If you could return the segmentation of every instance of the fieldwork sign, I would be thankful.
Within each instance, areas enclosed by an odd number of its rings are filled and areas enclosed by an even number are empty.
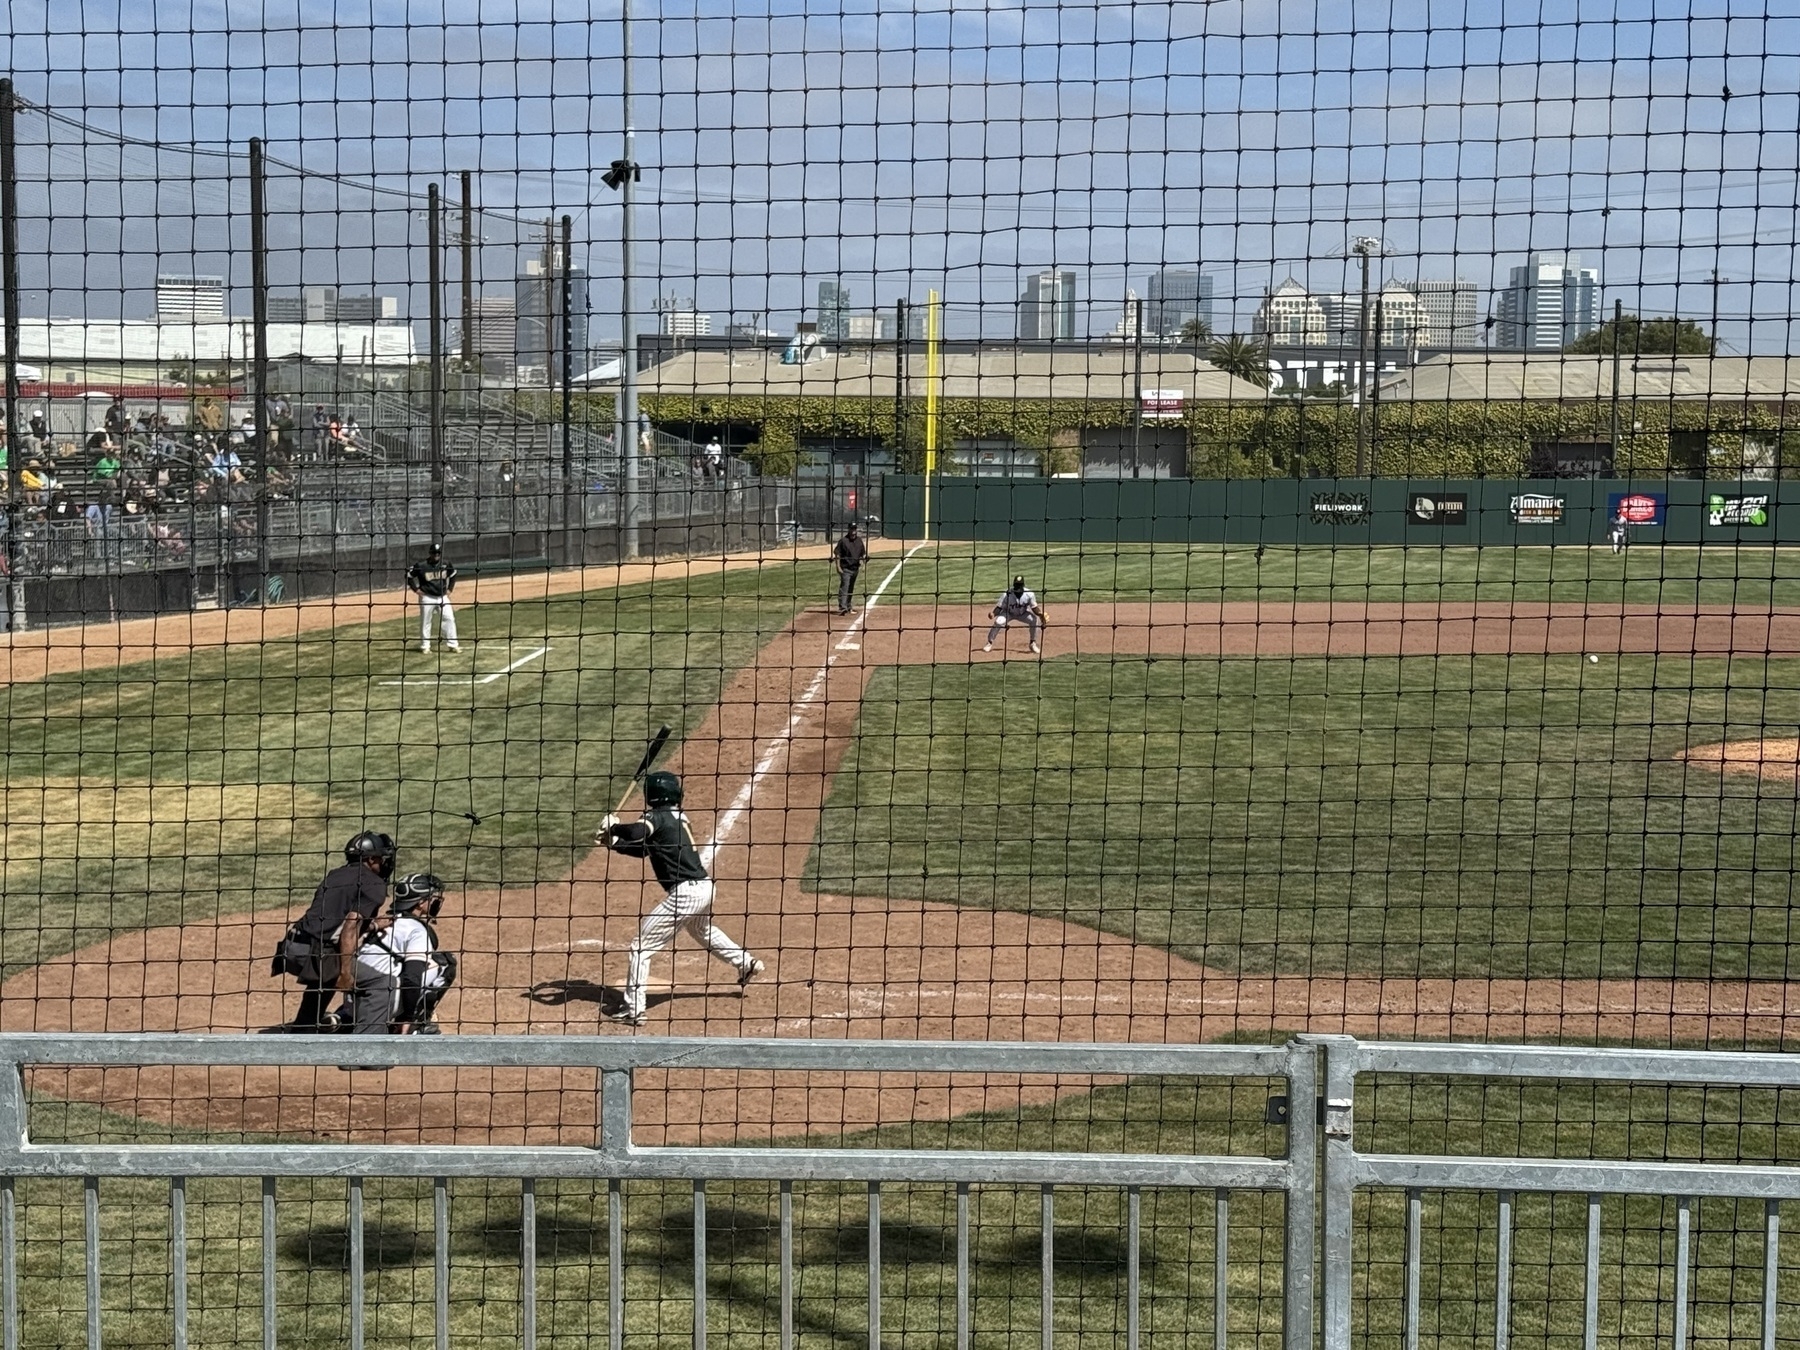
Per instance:
[[[1371,515],[1370,497],[1367,493],[1347,492],[1324,492],[1311,494],[1310,504],[1311,520],[1316,523],[1368,525]]]

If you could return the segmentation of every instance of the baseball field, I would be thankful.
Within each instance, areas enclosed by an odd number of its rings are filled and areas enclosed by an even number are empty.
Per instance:
[[[462,652],[422,654],[402,596],[15,638],[7,671],[0,1029],[256,1031],[280,1027],[298,996],[268,973],[268,953],[348,837],[366,826],[396,835],[403,871],[432,870],[451,884],[442,935],[463,964],[438,1020],[447,1032],[1180,1041],[1278,1038],[1302,1032],[1786,1048],[1795,1035],[1792,848],[1800,735],[1800,556],[1778,549],[1282,549],[885,546],[869,563],[862,608],[840,618],[823,554],[483,582],[461,609]],[[639,1082],[639,1140],[858,1139],[931,1146],[1279,1152],[1264,1083],[878,1079],[690,1071]],[[591,1138],[597,1085],[578,1071],[143,1070],[34,1070],[31,1125],[37,1138],[127,1139],[249,1134],[401,1142]],[[1791,1103],[1613,1089],[1468,1100],[1447,1084],[1433,1100],[1371,1101],[1373,1127],[1410,1146],[1457,1153],[1548,1130],[1573,1157],[1639,1150],[1731,1161],[1793,1157]],[[770,966],[748,989],[684,939],[658,966],[643,1032],[614,1024],[627,944],[653,898],[643,865],[593,848],[590,835],[661,723],[727,928]],[[455,1334],[467,1345],[507,1339],[521,1218],[517,1188],[459,1185],[452,1210]],[[867,1298],[862,1190],[819,1185],[798,1196],[804,1341],[853,1338]],[[338,1343],[345,1243],[341,1185],[283,1181],[281,1293],[292,1343]],[[550,1343],[581,1343],[605,1327],[604,1192],[561,1185],[537,1200]],[[218,1341],[255,1337],[260,1209],[255,1185],[223,1180],[193,1187],[201,1318]],[[1148,1327],[1175,1344],[1211,1344],[1211,1197],[1147,1196]],[[942,1187],[889,1188],[882,1223],[896,1341],[937,1344],[953,1283]],[[741,1185],[714,1188],[707,1229],[720,1343],[760,1343],[769,1321],[773,1196]],[[430,1187],[371,1184],[371,1334],[428,1335]],[[166,1194],[117,1183],[104,1255],[118,1344],[157,1342],[166,1312]],[[646,1343],[686,1331],[687,1190],[632,1189],[630,1327]],[[992,1188],[976,1209],[975,1324],[997,1338],[1038,1295],[1037,1193]],[[1058,1210],[1058,1317],[1090,1333],[1120,1296],[1119,1197],[1094,1195]],[[81,1300],[80,1185],[28,1184],[22,1261],[42,1342]],[[1475,1336],[1474,1288],[1492,1276],[1490,1200],[1446,1201],[1433,1223],[1440,1334]],[[1242,1196],[1230,1211],[1232,1328],[1262,1338],[1278,1329],[1279,1201]],[[1610,1210],[1606,1305],[1621,1341],[1655,1336],[1659,1201]],[[1550,1257],[1586,1216],[1520,1214],[1518,1261],[1541,1272],[1543,1324],[1514,1329],[1547,1345],[1581,1323],[1579,1276]],[[990,605],[1015,573],[1027,576],[1049,611],[1041,658],[1017,631],[983,654]],[[1400,1268],[1374,1263],[1369,1326],[1398,1325]],[[1723,1239],[1762,1220],[1724,1201],[1701,1217]],[[1728,1242],[1696,1278],[1728,1287],[1740,1260]],[[1396,1216],[1376,1205],[1360,1239],[1377,1246]]]

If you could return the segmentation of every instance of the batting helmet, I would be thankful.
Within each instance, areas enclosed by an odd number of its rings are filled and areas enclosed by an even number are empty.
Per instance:
[[[375,860],[379,865],[376,870],[383,879],[391,877],[397,857],[397,844],[388,834],[365,831],[353,837],[344,847],[344,855],[348,863],[364,863]]]
[[[408,914],[423,908],[430,919],[436,917],[444,899],[445,883],[433,873],[417,873],[399,878],[394,884],[390,912],[396,915]]]
[[[671,772],[657,771],[646,775],[643,781],[644,798],[647,805],[653,808],[673,807],[681,804],[683,793],[680,779]]]

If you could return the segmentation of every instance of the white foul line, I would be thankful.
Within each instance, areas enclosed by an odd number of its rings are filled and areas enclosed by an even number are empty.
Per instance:
[[[829,672],[844,651],[861,649],[855,639],[867,617],[891,582],[898,576],[905,562],[927,545],[923,541],[908,550],[871,595],[795,703],[785,729],[772,738],[757,761],[750,777],[716,821],[713,838],[701,852],[701,861],[710,876],[717,851],[732,835],[748,809],[755,790],[790,743],[797,729],[823,688]]]
[[[435,685],[440,686],[462,684],[465,680],[472,685],[492,683],[524,665],[545,655],[551,650],[551,646],[546,644],[509,664],[501,670],[485,676],[471,676],[446,678],[441,677],[386,680],[378,682],[385,687],[412,685]]]

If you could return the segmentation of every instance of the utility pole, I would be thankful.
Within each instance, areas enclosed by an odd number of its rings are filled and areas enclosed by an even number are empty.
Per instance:
[[[1130,301],[1131,311],[1134,374],[1133,379],[1135,408],[1132,432],[1132,466],[1131,477],[1135,479],[1141,476],[1141,438],[1143,427],[1143,352],[1142,331],[1143,301],[1135,297]]]
[[[0,301],[4,307],[4,419],[9,468],[5,506],[8,526],[5,545],[9,585],[6,628],[15,632],[26,628],[24,581],[19,571],[18,530],[21,503],[20,472],[22,464],[19,430],[20,386],[18,368],[21,337],[16,148],[16,102],[12,79],[0,79]]]
[[[462,201],[461,279],[462,339],[460,353],[465,373],[473,369],[476,357],[472,334],[474,318],[474,279],[473,258],[474,224],[472,198],[472,172],[465,170],[460,174]]]
[[[561,355],[562,474],[564,486],[565,563],[567,558],[568,532],[574,529],[574,471],[572,441],[572,382],[574,374],[572,340],[572,217],[566,213],[561,219],[560,309],[561,313],[560,343]]]
[[[902,298],[896,301],[896,337],[895,341],[896,371],[894,419],[895,423],[895,472],[905,472],[906,416],[908,389],[908,301]]]
[[[634,213],[635,186],[641,173],[635,159],[635,129],[633,118],[632,0],[621,0],[621,96],[624,154],[601,180],[621,192],[621,376],[617,412],[618,422],[617,447],[623,458],[621,554],[627,560],[639,557],[639,479],[637,345],[633,278],[635,230]]]
[[[429,434],[432,492],[431,528],[433,542],[444,543],[447,524],[444,421],[444,390],[442,304],[442,252],[443,236],[442,205],[438,185],[432,182],[428,187],[428,270]]]
[[[252,316],[252,389],[256,463],[261,474],[256,497],[258,548],[258,604],[267,604],[271,569],[271,511],[268,476],[269,421],[268,355],[266,199],[264,148],[260,138],[252,138],[249,143]]]
[[[1625,327],[1625,301],[1613,301],[1613,438],[1613,464],[1618,464],[1618,329]]]
[[[1383,242],[1376,237],[1362,236],[1353,241],[1352,252],[1361,258],[1361,302],[1359,308],[1358,365],[1355,400],[1357,423],[1355,472],[1357,477],[1363,477],[1368,471],[1368,433],[1364,405],[1368,365],[1370,313],[1369,298],[1371,271],[1371,257],[1383,250]]]
[[[1369,473],[1371,478],[1378,475],[1379,438],[1378,416],[1380,367],[1383,330],[1384,296],[1378,292],[1375,301],[1373,330],[1371,340],[1372,366],[1369,393],[1370,450]]]

